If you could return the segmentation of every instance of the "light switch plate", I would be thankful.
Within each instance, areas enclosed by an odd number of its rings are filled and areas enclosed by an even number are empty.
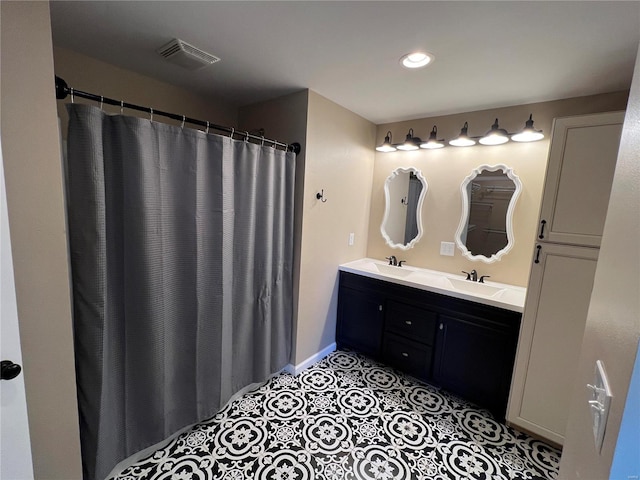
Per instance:
[[[355,233],[350,233],[349,236],[348,244],[349,246],[353,246],[355,241]]]
[[[441,255],[448,256],[454,256],[454,252],[455,244],[452,242],[441,242],[440,253]]]
[[[586,385],[590,392],[588,403],[591,415],[595,445],[597,453],[600,453],[604,437],[612,396],[603,362],[599,359],[596,363],[594,375],[594,383]]]

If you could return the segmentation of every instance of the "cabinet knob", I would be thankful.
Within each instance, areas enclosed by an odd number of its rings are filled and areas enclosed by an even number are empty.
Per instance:
[[[407,357],[408,359],[409,355],[409,354],[405,352],[402,352],[402,356],[405,357]]]
[[[439,329],[442,330],[443,330],[443,326],[442,322],[439,326]]]
[[[382,311],[383,309],[382,305],[379,305],[379,311]]]
[[[412,325],[412,321],[407,321],[409,320],[405,321],[405,324],[410,325]]]

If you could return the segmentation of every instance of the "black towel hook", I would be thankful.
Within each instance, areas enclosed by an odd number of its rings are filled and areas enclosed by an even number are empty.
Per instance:
[[[320,193],[319,191],[316,195],[316,197],[319,201],[320,199],[322,203],[326,203],[327,201],[327,200],[324,196],[324,190],[322,189]]]

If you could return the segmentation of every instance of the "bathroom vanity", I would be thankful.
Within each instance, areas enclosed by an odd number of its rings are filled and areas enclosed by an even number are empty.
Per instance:
[[[381,261],[363,259],[340,266],[340,278],[336,338],[338,347],[358,351],[425,381],[441,387],[491,411],[499,419],[504,420],[511,380],[526,289],[492,282],[484,284],[468,281],[463,277],[419,268],[390,266]]]

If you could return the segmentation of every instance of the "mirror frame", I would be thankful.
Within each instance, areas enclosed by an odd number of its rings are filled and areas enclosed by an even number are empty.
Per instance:
[[[463,181],[460,187],[462,198],[462,213],[459,225],[455,235],[455,241],[458,248],[464,257],[472,261],[481,261],[485,263],[493,263],[498,261],[513,248],[515,242],[513,230],[513,217],[516,204],[522,188],[522,184],[518,176],[514,173],[513,169],[503,164],[493,165],[484,164],[473,170]],[[510,179],[514,182],[515,190],[509,204],[506,215],[506,219],[507,245],[503,248],[488,258],[484,255],[473,255],[467,248],[461,239],[462,233],[467,225],[470,212],[470,200],[467,191],[468,185],[479,175],[484,171],[495,172],[501,170]]]
[[[384,189],[385,195],[385,211],[380,228],[381,233],[386,242],[386,244],[392,248],[397,248],[403,250],[410,250],[420,240],[423,234],[422,215],[422,209],[428,186],[427,182],[421,171],[413,167],[399,167],[392,171],[385,181]],[[391,214],[391,206],[389,184],[401,173],[414,173],[421,183],[423,187],[419,197],[416,209],[416,220],[418,231],[416,237],[406,244],[394,243],[385,230],[385,225]]]

